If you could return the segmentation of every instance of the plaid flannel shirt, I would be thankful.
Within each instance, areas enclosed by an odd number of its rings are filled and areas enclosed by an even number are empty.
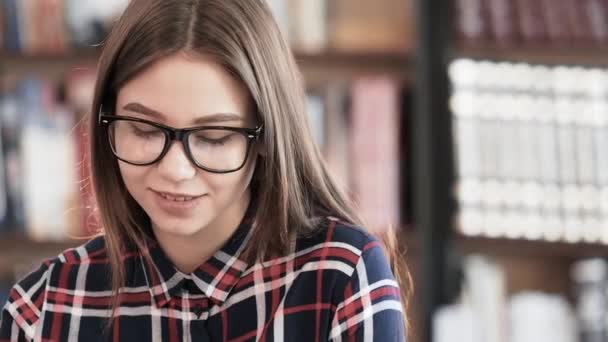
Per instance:
[[[184,274],[175,268],[157,244],[149,247],[152,263],[148,263],[139,250],[133,249],[123,255],[127,280],[119,295],[120,304],[111,325],[106,327],[113,295],[110,283],[109,260],[103,235],[77,248],[67,250],[55,258],[48,260],[14,286],[0,317],[0,341],[191,341],[391,341],[404,341],[403,315],[398,287],[379,242],[364,230],[329,219],[326,226],[314,236],[296,239],[289,255],[250,265],[239,259],[240,253],[249,241],[252,226],[244,219],[236,233],[215,255],[190,274]]]

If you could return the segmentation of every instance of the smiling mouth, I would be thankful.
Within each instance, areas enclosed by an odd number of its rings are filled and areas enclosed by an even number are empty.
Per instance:
[[[204,195],[181,195],[170,193],[155,191],[156,193],[162,197],[167,200],[178,202],[185,202],[193,200],[203,196]]]

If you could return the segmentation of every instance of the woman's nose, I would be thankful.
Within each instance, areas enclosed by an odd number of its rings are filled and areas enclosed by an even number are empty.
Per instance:
[[[158,168],[162,176],[170,180],[177,182],[184,180],[193,178],[197,172],[197,168],[189,159],[186,154],[183,144],[178,141],[173,141],[170,146],[168,151],[159,163]]]

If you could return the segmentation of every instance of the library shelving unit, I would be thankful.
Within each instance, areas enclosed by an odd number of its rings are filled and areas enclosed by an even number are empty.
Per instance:
[[[416,5],[416,35],[414,91],[415,97],[415,107],[411,124],[412,168],[412,204],[414,229],[417,233],[418,267],[415,295],[418,305],[418,316],[414,333],[418,341],[425,342],[432,340],[432,321],[434,312],[449,300],[448,295],[450,291],[448,284],[452,284],[448,264],[451,247],[451,224],[455,206],[454,199],[450,196],[453,179],[453,164],[451,127],[447,104],[448,94],[447,74],[448,32],[450,14],[449,1],[435,0],[417,0]]]
[[[408,51],[398,52],[367,51],[349,52],[328,47],[326,51],[314,52],[294,51],[295,58],[299,66],[307,88],[314,89],[332,83],[343,84],[361,77],[370,76],[387,76],[396,81],[404,88],[410,89],[416,77],[412,53]],[[68,72],[77,68],[95,69],[99,53],[98,48],[75,48],[64,53],[30,55],[0,51],[0,77],[8,74],[18,77],[28,75],[33,75],[52,80],[62,80]],[[66,241],[35,241],[28,238],[22,227],[14,227],[10,232],[0,236],[0,278],[12,271],[13,265],[33,263],[47,257],[52,257],[62,250],[82,244],[83,239],[66,239]],[[399,230],[403,235],[404,249],[415,279],[419,252],[424,249],[409,226]],[[409,179],[409,157],[403,158],[404,153],[409,156],[410,141],[406,141],[410,134],[402,132],[400,148],[408,151],[400,151],[401,158],[407,159],[407,176],[401,176],[402,199],[409,194],[409,187],[412,183]],[[408,111],[400,117],[411,121],[409,103],[402,104],[401,110]],[[423,269],[430,269],[428,265],[423,265]],[[405,213],[409,220],[410,212]],[[413,323],[417,325],[417,321],[413,318]],[[406,2],[411,0],[394,0]],[[404,226],[410,222],[402,222]],[[408,197],[407,202],[413,202]],[[412,330],[418,330],[416,325]]]
[[[319,86],[331,81],[348,81],[359,77],[372,75],[376,76],[387,75],[405,84],[411,82],[412,76],[411,60],[407,53],[378,52],[342,52],[329,50],[317,53],[295,52],[295,57],[300,67],[307,86]],[[8,73],[18,76],[32,74],[52,79],[60,79],[70,70],[81,67],[94,68],[100,51],[93,49],[80,49],[63,54],[35,55],[23,55],[12,53],[0,53],[0,75]],[[2,258],[0,265],[0,273],[6,270],[7,265],[30,260],[36,260],[56,254],[58,251],[81,244],[82,240],[75,239],[59,242],[39,242],[30,240],[23,234],[10,233],[0,236],[0,251]]]
[[[417,5],[417,30],[414,87],[416,95],[416,105],[412,124],[413,203],[414,224],[418,233],[418,249],[420,260],[420,271],[416,291],[420,304],[419,330],[417,334],[421,341],[432,342],[432,326],[433,316],[441,306],[453,301],[460,281],[455,268],[461,255],[478,254],[492,257],[505,271],[507,296],[523,290],[536,290],[563,296],[573,302],[573,284],[570,278],[572,264],[581,259],[597,257],[608,259],[608,246],[598,243],[575,243],[473,236],[465,236],[455,230],[455,216],[458,210],[454,193],[456,178],[452,115],[448,107],[450,91],[448,68],[450,61],[459,58],[499,62],[525,63],[553,66],[608,67],[608,47],[600,47],[502,46],[489,43],[479,45],[456,43],[450,30],[452,2],[439,0],[418,0]]]

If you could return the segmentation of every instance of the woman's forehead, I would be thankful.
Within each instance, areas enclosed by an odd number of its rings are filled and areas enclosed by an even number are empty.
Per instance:
[[[246,122],[252,120],[251,105],[249,93],[246,87],[235,79],[219,64],[212,59],[203,57],[197,58],[187,57],[177,54],[162,59],[154,63],[125,84],[118,92],[117,105],[116,110],[120,113],[143,115],[163,121],[175,121],[179,123],[200,123],[206,121],[241,121]]]

